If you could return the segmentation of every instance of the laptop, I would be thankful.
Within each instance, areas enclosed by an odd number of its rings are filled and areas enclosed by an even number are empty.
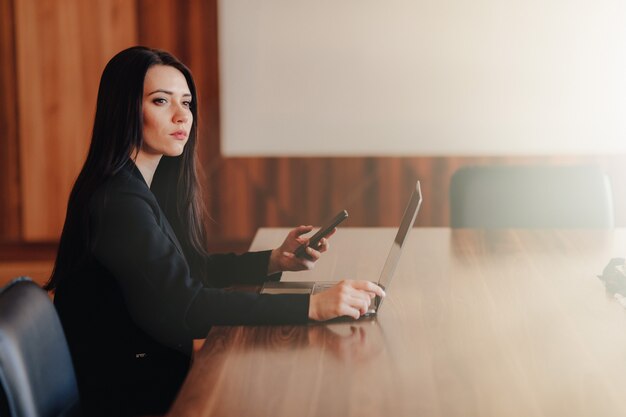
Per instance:
[[[408,204],[406,208],[398,230],[377,283],[383,290],[387,291],[389,287],[401,255],[403,247],[409,232],[413,226],[422,202],[422,198],[420,186],[420,182],[417,181]],[[282,282],[266,282],[261,289],[261,294],[314,294],[325,290],[337,284],[337,281],[293,282]],[[376,296],[365,316],[376,314],[382,303],[382,299]]]

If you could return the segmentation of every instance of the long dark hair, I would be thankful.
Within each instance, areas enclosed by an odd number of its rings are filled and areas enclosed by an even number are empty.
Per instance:
[[[206,237],[204,226],[205,211],[198,184],[196,167],[197,119],[197,99],[196,88],[190,70],[171,54],[163,51],[137,46],[121,51],[110,60],[103,71],[99,86],[96,111],[90,147],[85,163],[74,185],[69,198],[65,222],[62,233],[54,269],[45,289],[54,290],[60,282],[90,260],[91,241],[88,208],[90,199],[97,188],[131,162],[133,151],[141,148],[143,142],[142,129],[143,123],[142,110],[144,79],[149,68],[155,65],[166,65],[178,69],[185,77],[192,96],[191,107],[193,122],[187,143],[181,156],[171,158],[163,157],[158,169],[160,178],[166,178],[158,184],[161,192],[173,197],[168,199],[171,203],[163,210],[175,210],[171,215],[176,217],[183,232],[178,238],[183,240],[184,245],[199,253],[205,253]],[[158,173],[154,173],[156,182]]]

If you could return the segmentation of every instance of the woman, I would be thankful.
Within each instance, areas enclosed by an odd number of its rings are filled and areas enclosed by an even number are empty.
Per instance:
[[[96,112],[89,153],[71,193],[55,267],[46,289],[55,291],[55,304],[64,327],[74,362],[83,408],[87,415],[128,415],[166,412],[188,370],[193,338],[204,338],[212,325],[270,324],[306,323],[309,319],[324,320],[345,315],[357,318],[366,312],[372,297],[385,295],[377,285],[362,281],[345,281],[319,295],[268,295],[224,291],[223,287],[236,283],[259,283],[280,278],[280,272],[310,269],[329,245],[325,238],[317,249],[307,248],[308,260],[295,257],[291,252],[306,240],[300,236],[312,230],[311,226],[301,226],[292,230],[278,249],[258,253],[210,255],[205,252],[206,238],[203,225],[203,210],[196,177],[197,106],[195,85],[189,70],[169,53],[141,47],[133,47],[119,53],[106,65],[99,87]]]

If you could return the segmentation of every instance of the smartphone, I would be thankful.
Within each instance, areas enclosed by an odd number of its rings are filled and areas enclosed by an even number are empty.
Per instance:
[[[307,247],[317,248],[319,241],[327,235],[332,232],[333,229],[348,217],[348,213],[345,209],[339,213],[329,222],[311,237],[308,244],[303,244],[297,248],[294,252],[295,256],[302,257],[307,256],[305,251]]]

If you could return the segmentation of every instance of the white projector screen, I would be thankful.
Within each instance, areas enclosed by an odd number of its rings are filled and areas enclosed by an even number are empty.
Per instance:
[[[512,155],[597,154],[626,152],[626,1],[622,0],[302,0],[223,0],[219,2],[221,148],[225,156],[374,156],[397,155]]]

